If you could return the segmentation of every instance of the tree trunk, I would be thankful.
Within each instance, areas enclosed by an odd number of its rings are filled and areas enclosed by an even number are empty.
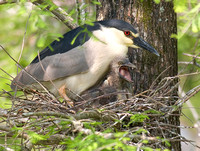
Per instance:
[[[133,73],[134,85],[134,93],[138,93],[143,91],[149,89],[153,81],[161,74],[158,81],[165,77],[177,75],[178,68],[177,67],[177,40],[170,37],[172,34],[176,34],[177,31],[176,14],[173,9],[173,2],[166,2],[162,1],[160,4],[156,4],[151,0],[145,0],[142,2],[138,0],[117,0],[113,1],[109,0],[105,1],[103,0],[99,0],[102,5],[97,7],[97,20],[114,19],[121,19],[126,21],[132,24],[138,31],[141,37],[142,37],[155,48],[159,51],[160,57],[157,56],[141,49],[134,49],[128,52],[129,57],[130,61],[134,63],[137,67],[141,74]],[[179,116],[171,116],[163,122],[177,126],[180,125]],[[171,147],[169,148],[177,151],[181,149],[180,142],[171,142]],[[176,100],[172,99],[167,101],[169,105],[173,105]],[[180,129],[173,129],[174,133],[180,134]],[[173,137],[168,133],[166,131],[165,136],[169,138]],[[177,90],[172,95],[177,97]],[[156,133],[159,135],[160,132],[151,131],[152,133]],[[170,86],[173,86],[177,83],[173,82]],[[162,74],[160,73],[167,69],[167,71]]]

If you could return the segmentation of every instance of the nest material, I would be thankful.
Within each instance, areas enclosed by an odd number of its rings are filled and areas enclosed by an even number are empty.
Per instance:
[[[175,78],[165,78],[156,86],[154,85],[148,90],[139,94],[135,95],[128,94],[124,92],[115,91],[103,92],[101,96],[95,91],[89,93],[96,93],[99,95],[91,95],[79,100],[74,107],[70,108],[67,105],[64,101],[57,100],[51,97],[48,93],[31,90],[26,90],[26,95],[18,96],[15,97],[8,92],[4,91],[2,95],[11,98],[13,104],[11,109],[7,111],[1,111],[1,122],[6,123],[7,127],[1,125],[0,129],[8,136],[12,136],[16,133],[10,128],[16,127],[21,128],[18,132],[17,137],[21,138],[24,142],[23,146],[28,150],[30,150],[34,147],[40,147],[49,144],[48,149],[58,147],[60,143],[64,141],[66,138],[75,139],[79,132],[86,136],[94,134],[102,137],[106,139],[116,139],[115,131],[125,132],[123,137],[131,138],[123,143],[130,146],[135,146],[139,148],[146,146],[153,148],[159,148],[163,149],[171,147],[166,145],[166,142],[173,142],[178,141],[191,142],[179,135],[180,126],[172,123],[170,119],[175,118],[179,118],[180,114],[179,109],[182,106],[176,107],[172,106],[175,104],[180,104],[180,99],[172,93],[177,90],[177,84],[171,88],[171,83],[178,80]],[[54,132],[46,139],[35,142],[31,141],[31,137],[27,132],[31,131],[40,135],[46,135],[50,133],[50,127],[54,127]],[[102,122],[100,125],[93,127],[93,130],[85,127],[86,123],[90,124],[95,122]],[[107,129],[111,129],[112,131],[108,133],[103,132]],[[143,143],[142,140],[147,140],[149,143]],[[60,123],[66,122],[65,127]],[[120,97],[128,95],[128,98]],[[142,129],[142,133],[138,131]]]

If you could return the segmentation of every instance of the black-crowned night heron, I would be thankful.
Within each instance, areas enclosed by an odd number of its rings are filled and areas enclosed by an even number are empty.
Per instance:
[[[128,47],[139,48],[143,48],[159,56],[158,52],[149,44],[142,39],[132,25],[124,21],[120,20],[106,20],[104,21],[98,21],[91,25],[84,25],[72,30],[65,34],[59,41],[55,41],[50,44],[50,46],[45,48],[27,67],[18,74],[11,84],[11,87],[14,91],[17,85],[18,90],[20,88],[25,88],[29,87],[36,88],[41,90],[42,88],[35,79],[42,83],[47,89],[55,95],[58,96],[59,92],[66,100],[67,98],[69,89],[76,94],[80,94],[91,87],[98,83],[105,74],[107,73],[109,66],[113,59],[119,56],[121,57],[125,57],[128,51]]]

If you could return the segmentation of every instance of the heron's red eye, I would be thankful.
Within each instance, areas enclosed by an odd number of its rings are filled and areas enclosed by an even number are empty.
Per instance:
[[[124,33],[127,37],[128,36],[130,35],[130,31],[124,31]]]

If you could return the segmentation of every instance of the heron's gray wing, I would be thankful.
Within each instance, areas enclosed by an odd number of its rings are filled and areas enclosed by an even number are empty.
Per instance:
[[[33,63],[29,65],[24,69],[27,71],[21,71],[13,81],[10,88],[14,89],[16,84],[16,82],[21,85],[29,85],[35,83],[36,81],[30,76],[31,75],[39,81],[47,81],[65,77],[73,75],[80,73],[87,72],[89,68],[89,66],[86,59],[84,48],[81,46],[79,46],[65,53],[60,54],[60,53],[50,56],[48,56],[36,63]],[[30,74],[28,76],[27,72]]]

